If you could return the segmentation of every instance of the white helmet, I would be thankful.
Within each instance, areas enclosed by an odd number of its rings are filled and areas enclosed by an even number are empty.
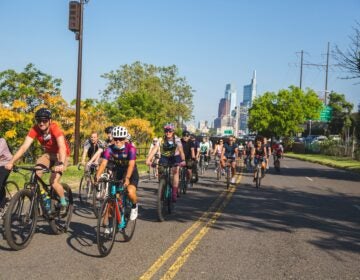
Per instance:
[[[117,126],[113,128],[112,133],[113,138],[124,138],[128,137],[128,132],[126,128],[121,126]]]

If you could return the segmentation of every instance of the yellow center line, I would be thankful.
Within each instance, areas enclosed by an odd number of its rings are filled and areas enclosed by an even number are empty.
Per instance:
[[[210,213],[224,196],[226,193],[226,191],[223,191],[220,196],[216,199],[210,207],[189,229],[185,231],[173,245],[148,269],[139,279],[150,279],[160,268],[172,255],[182,244],[198,227],[204,223],[206,219],[210,214]]]
[[[235,187],[231,187],[230,191],[228,192],[226,197],[216,212],[206,224],[194,238],[190,244],[186,247],[178,258],[164,275],[161,279],[167,280],[169,279],[173,279],[176,275],[179,270],[185,263],[191,254],[196,248],[201,240],[206,234],[209,230],[211,225],[213,225],[221,214],[223,209],[224,209],[230,200],[235,190]]]

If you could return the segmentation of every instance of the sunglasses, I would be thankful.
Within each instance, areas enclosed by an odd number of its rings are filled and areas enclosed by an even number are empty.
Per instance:
[[[36,119],[36,121],[38,124],[43,123],[48,123],[49,121],[49,119]]]
[[[125,140],[125,138],[114,138],[112,139],[116,142],[120,141],[120,142]]]
[[[165,133],[174,132],[174,131],[169,129],[165,129],[164,131]]]

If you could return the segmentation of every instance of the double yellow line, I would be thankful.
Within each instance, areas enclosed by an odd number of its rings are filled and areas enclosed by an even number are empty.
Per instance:
[[[216,200],[215,200],[207,211],[188,229],[184,232],[174,244],[140,277],[141,280],[146,279],[151,279],[153,276],[163,265],[177,250],[194,231],[201,226],[202,227],[198,234],[194,237],[187,247],[183,250],[181,254],[164,275],[161,279],[173,279],[179,270],[185,263],[190,255],[195,249],[201,240],[206,234],[209,230],[210,226],[214,224],[221,214],[223,210],[229,202],[235,190],[235,187],[231,187],[228,191],[224,190]],[[218,207],[215,212],[209,220],[208,218],[210,215],[218,205],[221,200],[222,202]],[[242,174],[237,177],[236,183],[240,183]]]

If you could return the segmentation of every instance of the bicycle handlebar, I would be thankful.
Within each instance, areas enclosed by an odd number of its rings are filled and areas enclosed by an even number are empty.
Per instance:
[[[12,171],[15,172],[19,172],[19,169],[35,172],[36,171],[42,171],[47,173],[54,172],[56,172],[46,167],[34,166],[13,166],[13,167]]]

